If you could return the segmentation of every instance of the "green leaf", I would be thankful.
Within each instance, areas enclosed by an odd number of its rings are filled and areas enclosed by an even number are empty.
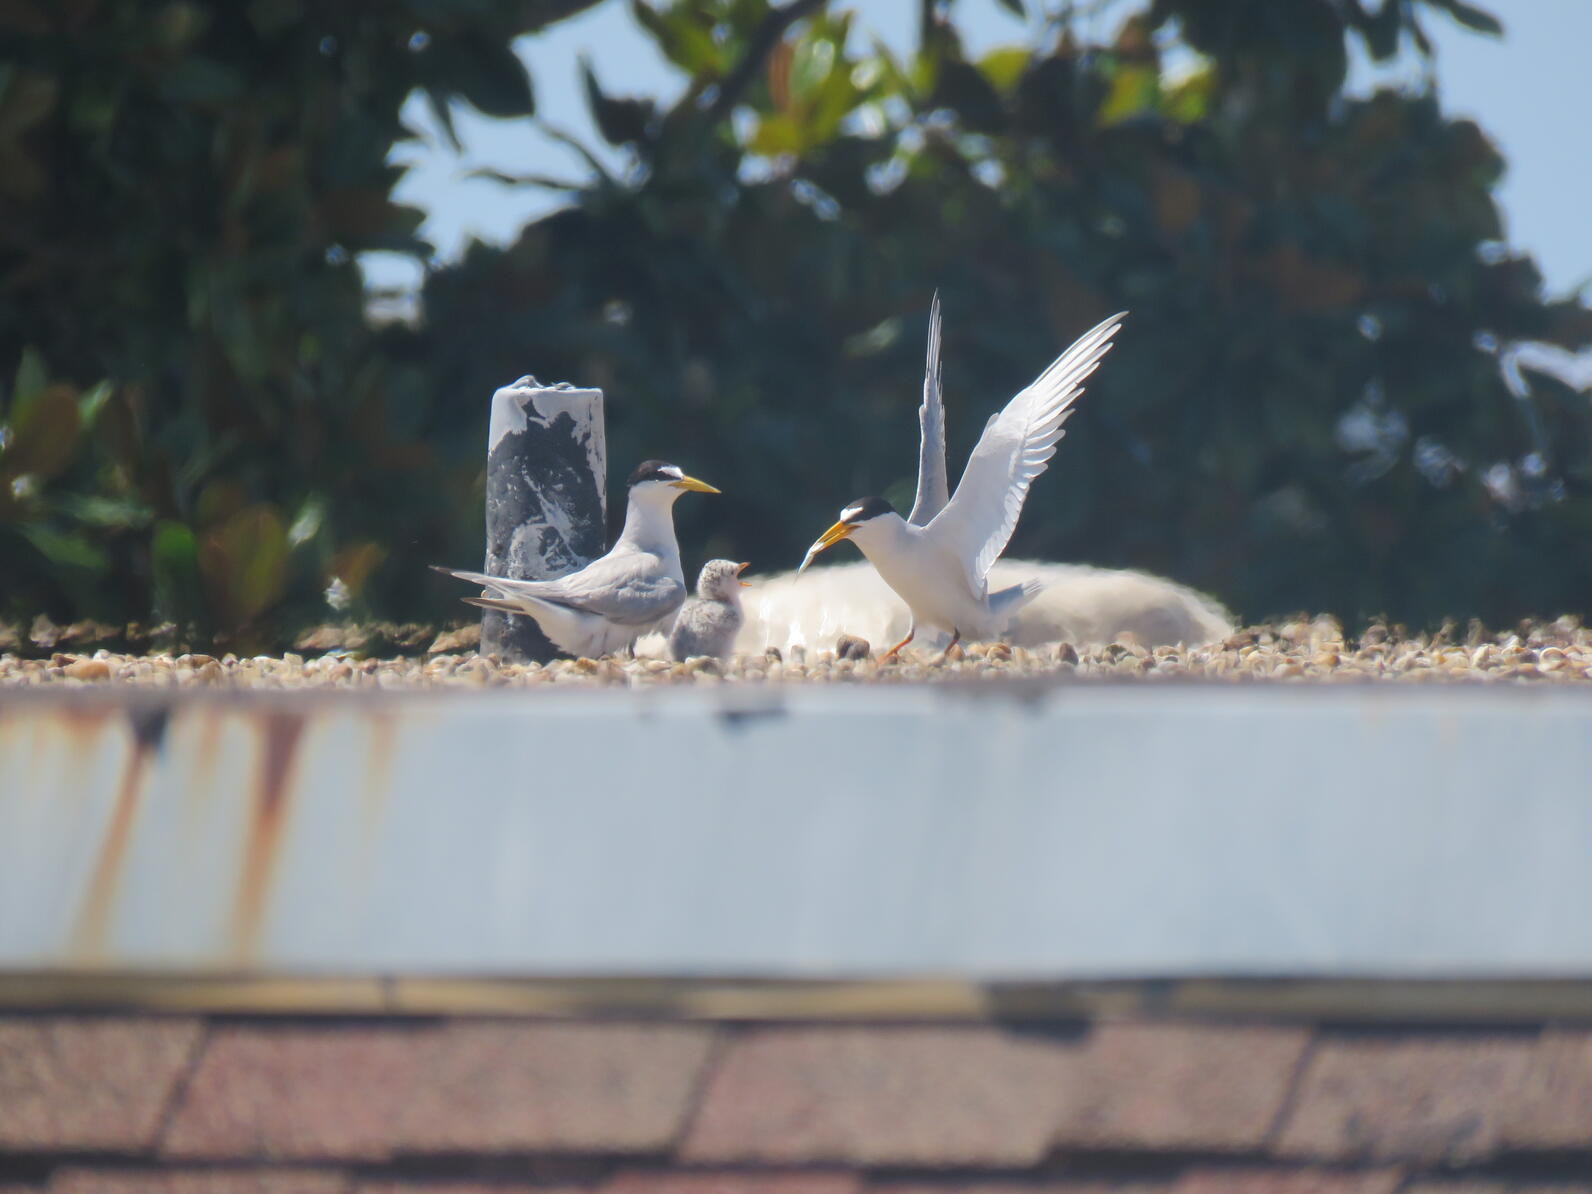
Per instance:
[[[634,99],[615,99],[604,94],[589,60],[582,56],[580,64],[590,111],[601,135],[611,144],[618,146],[646,140],[654,110],[651,102]]]
[[[1120,67],[1113,78],[1105,100],[1098,114],[1099,125],[1109,126],[1123,121],[1155,107],[1159,91],[1159,79],[1157,71],[1151,66],[1132,65]]]
[[[901,337],[902,321],[899,316],[890,316],[866,331],[848,337],[842,343],[842,351],[845,356],[855,358],[874,356],[893,347]]]
[[[1504,28],[1500,20],[1487,11],[1461,0],[1430,0],[1448,12],[1456,21],[1470,29],[1493,36],[1502,36]]]
[[[802,129],[791,116],[776,113],[760,118],[756,128],[747,142],[746,148],[753,153],[770,157],[800,153],[803,147]]]
[[[43,391],[48,381],[47,372],[42,358],[36,349],[29,345],[22,352],[12,391],[12,414],[15,418],[18,410],[23,403],[30,401]]]
[[[30,474],[45,481],[58,474],[70,464],[76,452],[81,424],[76,394],[71,387],[59,384],[48,387],[28,402],[15,404],[11,422],[11,441],[0,457],[0,474],[10,479]]]
[[[286,587],[289,547],[286,529],[275,507],[263,502],[240,510],[204,536],[198,547],[199,570],[207,592],[231,628],[247,626],[278,600]]]
[[[459,96],[487,116],[504,118],[534,115],[534,97],[526,70],[510,45],[475,32],[436,36],[417,61],[419,80],[426,89],[435,114],[452,141],[456,139],[450,116],[442,115],[449,98]]]
[[[83,427],[87,428],[92,426],[114,390],[113,382],[106,380],[102,380],[83,392],[78,399],[80,420]]]
[[[799,103],[810,103],[833,71],[837,55],[835,44],[826,38],[810,34],[799,41],[792,57],[790,83],[793,98]]]
[[[726,70],[725,52],[713,38],[711,20],[693,10],[689,4],[679,4],[662,13],[643,0],[632,0],[632,12],[636,20],[655,40],[666,57],[691,75],[710,80],[720,78]]]
[[[324,500],[318,497],[311,497],[305,501],[287,534],[289,543],[294,547],[301,546],[317,536],[325,522],[326,508]]]
[[[103,574],[110,567],[110,560],[105,551],[81,536],[61,532],[40,524],[25,524],[18,529],[31,545],[51,563],[61,568]]]
[[[151,517],[151,510],[143,503],[127,499],[89,494],[66,493],[52,499],[49,507],[71,521],[100,528],[113,529],[136,528],[147,525]]]
[[[911,100],[917,95],[918,84],[911,76],[908,69],[901,66],[889,48],[883,42],[874,39],[870,63],[876,66],[887,88],[903,98]]]
[[[1182,124],[1193,124],[1205,118],[1216,93],[1217,77],[1214,67],[1206,65],[1166,88],[1162,97],[1162,108],[1168,116]]]
[[[485,115],[502,118],[529,116],[535,113],[535,101],[530,79],[523,64],[510,45],[489,40],[483,37],[471,37],[465,43],[470,71],[458,89],[465,99]]]
[[[811,117],[806,149],[810,149],[830,142],[839,129],[841,123],[866,97],[866,93],[855,86],[848,70],[842,68],[831,72],[821,87]]]
[[[983,73],[967,62],[952,58],[941,63],[934,99],[935,105],[953,108],[969,130],[988,133],[1000,132],[1005,126],[1005,113],[1001,98]]]
[[[197,541],[192,529],[178,521],[164,520],[157,524],[151,542],[151,568],[153,575],[155,607],[163,617],[180,622],[191,620],[196,608],[196,597],[201,590]]]
[[[1015,46],[998,48],[991,51],[978,61],[978,67],[994,86],[1005,95],[1014,91],[1029,61],[1030,55],[1027,49]]]

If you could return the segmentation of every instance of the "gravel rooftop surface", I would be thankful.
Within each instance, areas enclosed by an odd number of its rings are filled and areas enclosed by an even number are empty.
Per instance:
[[[1002,644],[965,644],[943,661],[938,651],[908,648],[897,663],[880,664],[879,650],[857,640],[719,661],[698,658],[681,664],[647,657],[561,660],[544,665],[506,663],[474,653],[475,627],[435,632],[418,628],[322,628],[300,637],[298,650],[280,655],[215,655],[152,649],[132,654],[74,644],[71,627],[46,644],[35,635],[0,656],[0,688],[42,685],[127,684],[145,686],[276,688],[380,688],[566,685],[629,686],[787,682],[924,682],[1012,677],[1099,679],[1271,681],[1296,683],[1366,681],[1550,684],[1592,682],[1592,633],[1573,618],[1522,624],[1513,631],[1494,634],[1478,626],[1415,636],[1377,622],[1347,639],[1336,619],[1296,619],[1242,629],[1222,642],[1196,648],[1143,646],[1132,641],[1082,649],[1061,643],[1031,650]]]

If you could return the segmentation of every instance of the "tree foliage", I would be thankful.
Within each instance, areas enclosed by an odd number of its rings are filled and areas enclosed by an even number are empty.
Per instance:
[[[419,252],[416,215],[391,202],[400,105],[417,88],[444,119],[456,99],[498,116],[528,116],[533,98],[508,42],[581,2],[185,3],[44,0],[0,5],[7,66],[0,68],[0,371],[16,373],[0,405],[0,561],[10,610],[192,620],[219,631],[268,635],[321,613],[319,591],[333,579],[373,611],[403,617],[447,608],[420,565],[477,555],[486,395],[527,370],[606,388],[612,459],[671,456],[714,480],[730,497],[680,512],[687,550],[787,567],[842,502],[867,492],[910,501],[918,382],[929,294],[946,299],[946,379],[953,455],[965,455],[987,415],[1095,319],[1125,306],[1133,315],[1030,502],[1012,551],[1157,570],[1210,589],[1251,617],[1299,607],[1427,621],[1450,615],[1498,619],[1584,608],[1592,579],[1592,417],[1586,397],[1537,372],[1506,382],[1502,348],[1524,338],[1578,347],[1592,341],[1592,314],[1573,300],[1546,301],[1534,265],[1505,246],[1492,193],[1504,161],[1476,125],[1444,116],[1437,91],[1344,97],[1351,42],[1378,58],[1429,52],[1422,21],[1451,18],[1493,32],[1492,16],[1460,0],[1148,0],[1109,45],[1083,44],[1059,21],[1033,44],[971,57],[942,9],[926,3],[921,45],[905,58],[862,42],[843,7],[812,0],[630,0],[636,18],[691,83],[675,104],[616,93],[598,55],[583,75],[596,126],[628,164],[569,188],[569,203],[501,250],[478,245],[427,280],[418,327],[368,327],[350,254],[378,246]]]
[[[444,119],[460,100],[494,116],[530,116],[531,87],[510,40],[580,7],[589,0],[349,0],[328,5],[286,0],[11,0],[0,5],[0,360],[11,385],[0,385],[0,416],[10,442],[0,454],[0,568],[6,612],[177,619],[211,630],[270,636],[271,621],[316,607],[327,576],[337,574],[356,596],[384,557],[447,542],[477,464],[447,459],[425,442],[424,378],[395,369],[367,323],[355,252],[376,248],[423,254],[418,213],[391,200],[402,169],[389,163],[406,97],[418,90]]]
[[[504,252],[481,248],[429,283],[424,354],[468,401],[520,361],[608,388],[615,458],[662,452],[695,460],[737,497],[728,510],[692,512],[720,549],[784,567],[843,502],[865,492],[910,500],[918,381],[929,296],[939,286],[946,300],[945,362],[953,454],[966,452],[989,413],[1099,317],[1129,308],[1120,348],[1092,382],[1053,468],[1032,496],[1012,551],[1153,569],[1210,589],[1251,617],[1300,607],[1432,621],[1449,614],[1497,619],[1585,606],[1592,574],[1592,416],[1585,397],[1540,374],[1517,397],[1505,382],[1498,347],[1525,338],[1579,347],[1592,339],[1592,317],[1572,300],[1544,301],[1535,265],[1505,248],[1492,192],[1504,161],[1474,123],[1445,117],[1437,93],[1343,96],[1350,39],[1382,58],[1426,46],[1420,20],[1443,11],[1485,31],[1493,19],[1464,3],[1344,5],[1322,0],[1155,0],[1108,45],[1082,45],[1062,26],[1041,44],[968,57],[949,23],[931,19],[921,51],[903,62],[876,45],[859,51],[841,10],[813,17],[775,47],[730,128],[710,123],[697,91],[670,109],[602,119],[619,101],[591,84],[600,127],[635,155],[631,172],[598,178]],[[778,12],[757,0],[682,0],[647,17],[661,49],[707,87],[730,76],[738,49]]]

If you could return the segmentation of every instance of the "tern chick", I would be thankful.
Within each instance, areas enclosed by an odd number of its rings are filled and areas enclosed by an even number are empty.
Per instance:
[[[518,580],[438,567],[439,571],[486,588],[485,596],[463,598],[468,604],[533,617],[554,646],[573,656],[594,658],[630,647],[639,636],[665,627],[685,600],[686,591],[672,516],[673,503],[686,491],[716,494],[721,491],[686,474],[676,465],[650,459],[639,466],[629,477],[626,519],[618,540],[608,553],[570,575],[547,581]]]
[[[671,656],[679,662],[694,656],[709,656],[726,661],[732,654],[735,641],[744,620],[740,590],[749,583],[739,578],[749,564],[717,559],[706,563],[700,572],[695,596],[685,602],[678,615],[668,641]]]
[[[940,314],[937,294],[931,312],[927,370],[920,410],[920,466],[916,502],[906,521],[881,497],[860,498],[842,510],[838,520],[810,548],[798,571],[804,570],[818,553],[844,538],[852,538],[883,579],[906,603],[912,616],[907,636],[886,653],[885,660],[894,657],[924,625],[952,632],[952,647],[965,634],[980,638],[998,636],[1020,608],[1043,588],[1033,580],[990,593],[987,574],[1010,540],[1032,482],[1045,471],[1082,385],[1104,356],[1125,315],[1113,316],[1086,333],[988,422],[966,466],[956,492],[948,500],[939,358]]]

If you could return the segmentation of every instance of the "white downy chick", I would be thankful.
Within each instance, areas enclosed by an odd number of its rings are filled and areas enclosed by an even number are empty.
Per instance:
[[[722,660],[729,659],[744,619],[741,601],[741,589],[748,583],[740,579],[748,564],[718,559],[706,563],[700,572],[695,596],[687,600],[681,608],[669,637],[669,650],[673,659],[680,661],[696,656],[709,656]]]

